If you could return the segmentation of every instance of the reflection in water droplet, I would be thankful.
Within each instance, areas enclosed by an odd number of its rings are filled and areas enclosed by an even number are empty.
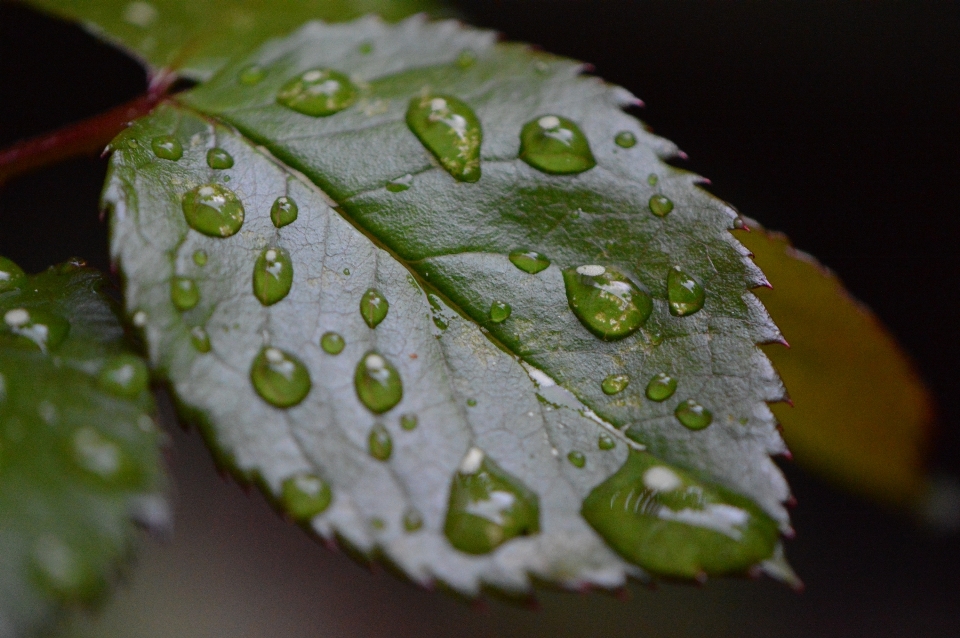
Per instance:
[[[263,250],[255,263],[253,271],[253,293],[263,305],[268,306],[276,303],[285,298],[291,290],[293,279],[293,270],[292,261],[289,254],[285,249],[277,247],[268,247]]]
[[[493,323],[501,323],[510,317],[512,310],[510,304],[499,301],[494,301],[491,305],[489,313],[490,319]]]
[[[481,178],[480,153],[482,134],[480,122],[473,110],[463,101],[448,95],[424,95],[411,100],[406,116],[407,124],[420,141],[436,158],[444,169],[456,179],[465,182],[476,182]]]
[[[250,376],[255,389],[260,396],[269,403],[277,407],[286,408],[299,404],[307,395],[311,388],[311,381],[306,366],[294,355],[274,347],[267,346],[262,349],[251,365]]]
[[[536,274],[546,269],[551,263],[547,257],[535,251],[515,250],[509,254],[510,261],[519,269],[530,274]]]
[[[567,456],[568,461],[574,466],[578,468],[582,468],[586,465],[586,460],[585,456],[581,451],[574,450],[569,452]]]
[[[315,474],[304,472],[290,477],[283,482],[281,490],[281,497],[283,508],[295,521],[303,523],[308,522],[321,513],[327,510],[333,498],[332,491],[329,484]]]
[[[477,60],[477,55],[471,50],[465,49],[460,52],[456,61],[457,66],[462,69],[466,69],[474,65]]]
[[[703,307],[705,299],[705,292],[702,286],[695,280],[675,266],[669,273],[667,281],[667,289],[670,313],[675,316],[687,316],[697,312]]]
[[[275,201],[271,207],[271,219],[275,227],[280,228],[294,222],[298,216],[298,206],[294,200],[287,196],[280,196]]]
[[[299,113],[315,117],[330,116],[352,105],[358,97],[358,89],[345,74],[328,69],[311,69],[286,83],[280,90],[277,96],[277,102]]]
[[[587,265],[563,270],[563,276],[569,305],[582,324],[596,336],[604,340],[615,340],[624,338],[636,332],[647,320],[652,311],[652,299],[624,275],[612,269],[596,265]]]
[[[355,386],[359,399],[368,409],[377,414],[385,413],[399,403],[403,393],[402,382],[398,371],[387,359],[374,351],[370,351],[362,357],[356,368],[355,377]]]
[[[677,380],[665,373],[662,372],[655,375],[649,382],[646,389],[646,394],[647,398],[653,401],[660,402],[664,401],[673,395],[677,387]]]
[[[262,67],[256,64],[252,64],[245,67],[239,72],[238,77],[239,83],[250,86],[255,85],[262,81],[266,76],[266,70]]]
[[[198,303],[200,299],[200,292],[195,282],[189,278],[176,276],[171,280],[170,297],[172,302],[177,309],[181,311],[186,311],[195,307]]]
[[[601,433],[598,438],[598,448],[605,451],[615,448],[616,444],[614,440],[610,435],[605,433]]]
[[[629,383],[629,376],[624,374],[611,374],[602,381],[601,387],[603,392],[608,395],[612,395],[617,394],[625,389]]]
[[[412,186],[413,178],[412,174],[406,174],[406,175],[396,178],[387,182],[385,186],[387,191],[394,193],[402,192],[407,190]]]
[[[21,343],[32,344],[45,353],[55,349],[66,340],[70,330],[70,323],[62,316],[42,310],[28,310],[24,308],[14,308],[4,313],[4,321],[0,330],[16,335]]]
[[[622,131],[615,136],[615,143],[622,148],[632,148],[637,143],[636,137],[631,131]]]
[[[371,456],[379,460],[384,461],[388,460],[392,453],[392,438],[390,434],[382,424],[378,423],[372,427],[368,437],[368,450]]]
[[[0,293],[17,287],[25,276],[25,272],[15,263],[9,259],[0,256]]]
[[[206,159],[208,166],[213,169],[220,170],[232,168],[234,164],[234,158],[225,150],[221,148],[212,148],[207,151]]]
[[[400,424],[403,429],[409,431],[413,430],[417,427],[418,423],[418,418],[416,414],[409,413],[411,414],[405,414],[400,417]]]
[[[225,238],[234,235],[243,224],[245,212],[241,201],[233,191],[219,184],[204,184],[184,194],[182,201],[182,210],[189,226],[200,233],[213,237]]]
[[[191,342],[196,350],[202,353],[208,353],[211,349],[211,342],[208,333],[203,327],[197,326],[191,328]]]
[[[195,264],[201,267],[205,266],[208,260],[208,254],[203,250],[198,250],[194,252],[192,257]]]
[[[149,374],[145,363],[141,358],[131,354],[120,354],[107,361],[98,375],[98,384],[100,388],[122,397],[134,398],[141,394],[147,387],[149,380]]]
[[[525,124],[521,132],[521,143],[519,157],[532,167],[550,174],[576,174],[592,168],[597,164],[585,136],[576,124],[570,120],[556,115],[545,115]]]
[[[151,142],[151,147],[155,155],[159,158],[174,161],[179,160],[183,154],[183,150],[181,142],[175,137],[171,135],[155,136]]]
[[[674,206],[673,202],[667,197],[663,195],[653,195],[649,201],[649,210],[655,215],[659,217],[664,217],[670,213],[673,210]]]
[[[711,424],[712,420],[712,413],[694,400],[689,399],[680,403],[675,410],[675,416],[684,426],[692,430],[700,430],[705,428]]]
[[[404,513],[403,520],[403,526],[406,531],[413,532],[422,528],[423,524],[423,518],[419,511],[411,508]]]
[[[514,537],[539,533],[539,504],[537,495],[493,462],[479,448],[471,448],[464,457],[459,468],[452,481],[444,530],[448,539],[455,548],[470,554],[482,554],[490,552]]]
[[[333,355],[337,355],[342,352],[345,346],[345,340],[341,335],[335,332],[330,331],[324,333],[321,337],[320,342],[321,348],[327,353]]]
[[[386,298],[377,290],[372,288],[367,290],[361,298],[360,303],[360,313],[368,327],[374,328],[386,318],[389,308],[389,304]]]
[[[584,501],[581,513],[593,528],[623,557],[654,573],[675,577],[694,578],[705,572],[711,574],[737,574],[771,556],[778,539],[777,525],[746,498],[722,487],[705,483],[685,471],[667,466],[646,452],[632,452],[621,469],[592,491]]]

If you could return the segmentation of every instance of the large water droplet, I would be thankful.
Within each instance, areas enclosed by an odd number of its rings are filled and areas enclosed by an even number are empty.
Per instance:
[[[287,296],[291,289],[293,278],[293,270],[292,261],[289,254],[285,249],[277,247],[268,247],[262,251],[255,264],[253,272],[253,288],[254,294],[263,305],[268,306],[278,302]]]
[[[208,150],[206,156],[206,160],[209,167],[213,169],[222,170],[231,168],[234,164],[234,160],[230,153],[223,149],[215,147]]]
[[[298,206],[294,200],[288,196],[280,196],[275,201],[271,207],[271,219],[275,227],[280,228],[294,222],[298,216]]]
[[[182,209],[188,225],[195,230],[205,235],[222,238],[229,237],[237,233],[243,224],[245,212],[241,201],[233,191],[219,184],[204,184],[184,194],[182,201]]]
[[[611,374],[602,381],[601,386],[603,392],[608,395],[614,395],[623,391],[628,385],[630,380],[628,375],[624,374]]]
[[[648,204],[650,211],[655,215],[659,217],[664,217],[670,213],[673,210],[674,206],[673,202],[666,196],[657,194],[651,197]],[[656,180],[654,179],[653,183],[655,184]],[[651,176],[655,178],[657,176]]]
[[[263,348],[252,363],[250,373],[252,382],[257,393],[265,400],[276,407],[285,408],[299,404],[307,395],[311,388],[311,381],[306,366],[297,358],[291,354],[277,348],[268,346]]]
[[[598,438],[598,449],[606,451],[615,448],[616,444],[614,440],[610,435],[605,433],[601,433]]]
[[[345,346],[345,340],[340,334],[331,331],[325,333],[321,336],[320,343],[322,349],[327,353],[333,355],[337,355],[342,352]]]
[[[176,276],[171,281],[170,296],[173,303],[176,308],[181,311],[186,311],[195,307],[200,299],[200,293],[195,281],[189,278]]]
[[[287,479],[282,483],[281,496],[284,509],[295,521],[303,523],[308,522],[321,513],[327,510],[332,500],[332,491],[328,483],[313,473],[302,472]]]
[[[647,398],[653,401],[660,402],[665,401],[673,395],[677,387],[678,380],[662,372],[655,375],[649,382],[646,388],[646,394]]]
[[[122,397],[135,398],[141,394],[147,387],[149,380],[149,374],[145,362],[139,357],[129,354],[120,354],[107,361],[98,375],[98,384],[102,389]]]
[[[697,312],[703,307],[705,299],[705,292],[702,286],[695,280],[675,266],[668,274],[667,289],[670,313],[675,316],[686,316]]]
[[[393,365],[385,358],[374,351],[370,351],[362,357],[356,368],[355,379],[355,386],[360,401],[371,411],[378,414],[388,411],[399,403],[403,395],[402,383],[399,373]]]
[[[481,177],[480,160],[480,150],[482,139],[482,132],[479,120],[471,108],[465,103],[454,97],[446,95],[418,96],[411,100],[406,116],[407,124],[420,141],[437,159],[446,171],[459,181],[470,182],[477,182]]]
[[[535,251],[519,250],[515,250],[509,254],[510,261],[519,269],[530,274],[536,274],[544,270],[550,266],[550,260],[545,256]]]
[[[392,454],[392,436],[382,424],[378,423],[372,427],[368,437],[368,450],[371,456],[381,461],[385,461],[389,459]]]
[[[181,142],[175,137],[171,135],[155,136],[151,142],[151,147],[155,155],[159,158],[174,161],[179,160],[183,154],[183,150]]]
[[[618,552],[627,559],[652,572],[668,576],[694,578],[705,572],[712,574],[735,574],[743,572],[772,554],[779,534],[776,524],[747,499],[725,488],[700,481],[690,473],[665,465],[647,452],[632,452],[618,472],[594,489],[585,500],[581,512],[590,525]]]
[[[255,85],[262,81],[266,76],[266,70],[258,64],[252,64],[245,67],[239,72],[238,77],[239,83],[250,86]]]
[[[567,118],[554,115],[544,115],[524,125],[521,132],[521,143],[519,157],[528,164],[544,172],[552,174],[575,174],[593,168],[596,164],[587,139],[577,125]]]
[[[11,260],[4,257],[0,256],[0,293],[12,289],[18,286],[21,281],[25,276],[25,272],[15,263]]]
[[[488,553],[512,538],[539,532],[539,504],[537,495],[494,463],[479,448],[471,448],[467,453],[452,481],[444,532],[454,547],[469,554],[481,554]]]
[[[615,136],[615,143],[622,148],[632,148],[637,142],[636,137],[631,131],[622,131]]]
[[[203,327],[197,326],[191,328],[191,343],[198,352],[205,353],[209,352],[211,349],[211,343],[210,338],[207,332]]]
[[[574,466],[578,468],[583,468],[586,463],[586,459],[585,454],[577,450],[572,450],[574,451],[569,452],[567,456],[568,461]]]
[[[694,400],[689,399],[680,403],[675,410],[675,416],[684,426],[692,430],[700,430],[705,428],[711,424],[712,420],[712,413]]]
[[[70,329],[70,323],[62,316],[42,310],[28,310],[24,308],[17,308],[6,311],[3,318],[3,324],[0,329],[19,337],[18,341],[34,345],[46,353],[60,345],[68,336]]]
[[[595,335],[604,340],[615,340],[624,338],[636,332],[647,320],[652,311],[652,299],[624,275],[612,269],[597,265],[588,265],[563,270],[563,276],[569,305],[581,323]]]
[[[501,323],[510,317],[513,308],[508,303],[499,301],[494,301],[491,305],[489,313],[490,319],[493,323]]]
[[[386,318],[389,308],[389,304],[386,298],[377,290],[371,288],[366,291],[361,298],[360,303],[360,312],[365,322],[371,329],[374,328]]]
[[[316,117],[332,115],[348,107],[355,102],[358,96],[358,89],[344,73],[328,69],[311,69],[286,83],[277,94],[277,102],[299,113]]]

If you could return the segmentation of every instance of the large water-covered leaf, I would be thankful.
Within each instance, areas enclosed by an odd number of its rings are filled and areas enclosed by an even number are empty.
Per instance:
[[[620,110],[634,100],[626,91],[580,75],[579,63],[496,42],[492,33],[417,18],[392,27],[372,18],[337,27],[314,23],[229,65],[209,82],[160,108],[116,140],[105,202],[113,211],[113,251],[126,279],[127,308],[143,332],[156,370],[169,379],[183,411],[201,422],[223,461],[261,485],[286,511],[327,539],[336,536],[364,555],[381,555],[419,582],[440,581],[469,594],[485,583],[516,592],[528,589],[531,575],[567,586],[615,586],[642,570],[683,577],[742,572],[760,563],[786,578],[777,532],[789,529],[783,506],[788,487],[768,455],[785,451],[767,403],[783,396],[780,381],[755,343],[779,339],[779,333],[749,289],[765,280],[729,232],[737,218],[730,208],[696,187],[697,177],[663,163],[678,151]]]
[[[128,352],[122,329],[106,296],[101,291],[103,277],[73,262],[29,277],[7,259],[0,260],[0,515],[0,638],[28,635],[53,622],[62,606],[93,600],[115,574],[134,542],[134,521],[153,527],[168,524],[159,451],[160,436],[152,419],[154,404],[147,388],[148,376],[146,362]]]

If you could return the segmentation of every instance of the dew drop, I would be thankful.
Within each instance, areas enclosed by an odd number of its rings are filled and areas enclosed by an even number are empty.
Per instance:
[[[198,250],[194,252],[192,257],[194,262],[197,266],[201,267],[205,266],[208,260],[208,254],[203,250]]]
[[[149,374],[145,362],[139,357],[129,354],[120,354],[107,361],[98,375],[98,384],[100,388],[119,396],[129,398],[136,398],[147,388],[149,381]]]
[[[400,417],[400,424],[402,429],[409,431],[416,429],[418,422],[418,418],[416,414],[409,413],[411,414],[405,414]]]
[[[397,193],[406,191],[412,186],[413,178],[412,174],[406,174],[406,175],[396,178],[387,182],[385,186],[386,190],[393,193]]]
[[[341,353],[345,346],[345,341],[343,337],[336,332],[328,331],[321,336],[320,343],[321,348],[327,353],[333,355],[337,355]]]
[[[474,398],[468,398],[466,402],[466,404],[470,407],[475,407],[477,404],[477,400]]]
[[[471,108],[464,102],[454,97],[446,95],[424,95],[411,100],[406,116],[407,124],[420,141],[436,158],[444,169],[456,179],[465,182],[476,182],[481,178],[480,157],[480,150],[482,139],[482,129],[478,118]]]
[[[265,400],[276,407],[287,408],[299,404],[307,395],[311,388],[311,381],[306,366],[294,355],[274,347],[267,346],[263,348],[253,361],[250,372],[251,380],[256,391]]]
[[[323,117],[332,115],[350,106],[356,101],[359,91],[345,74],[329,69],[311,69],[286,83],[277,94],[277,102],[299,113],[315,117]]]
[[[191,343],[196,350],[201,353],[208,353],[211,349],[211,343],[210,338],[206,330],[203,327],[197,326],[192,328],[191,329]]]
[[[0,256],[0,293],[16,288],[25,276],[25,272],[15,263],[11,260],[4,257]]]
[[[695,313],[703,307],[705,299],[705,292],[702,286],[695,280],[675,266],[669,273],[667,281],[667,289],[670,313],[675,316],[687,316]]]
[[[647,320],[652,311],[652,299],[624,275],[612,269],[596,265],[587,265],[563,270],[563,276],[569,305],[582,324],[596,336],[604,340],[616,340],[624,338],[636,332]]]
[[[82,598],[85,593],[91,593],[97,590],[97,577],[75,552],[59,538],[51,535],[46,535],[39,538],[34,545],[31,558],[34,575],[40,585],[60,599]]]
[[[183,152],[182,144],[177,138],[171,135],[155,136],[151,142],[151,147],[155,155],[159,158],[174,161],[181,159]]]
[[[366,291],[361,298],[360,303],[360,312],[366,324],[372,329],[381,323],[386,318],[389,308],[389,304],[387,300],[378,290],[371,288]]]
[[[344,276],[350,276],[351,272],[349,268],[344,268],[343,271],[342,270]]]
[[[619,147],[626,148],[630,148],[636,145],[637,141],[636,137],[631,131],[620,131],[615,137],[615,142]]]
[[[614,395],[623,391],[629,383],[629,376],[625,374],[611,374],[602,381],[601,386],[603,392],[608,395]]]
[[[180,311],[186,311],[195,307],[198,303],[200,299],[200,293],[195,281],[189,278],[176,276],[171,281],[170,295],[172,303]]]
[[[689,399],[680,403],[675,410],[675,415],[682,425],[692,430],[700,430],[705,428],[711,424],[712,420],[712,413],[694,400]]]
[[[389,459],[392,454],[392,436],[382,424],[378,423],[372,427],[368,437],[368,450],[371,456],[381,461],[385,461]]]
[[[231,168],[234,164],[233,156],[224,149],[215,147],[208,150],[206,157],[207,164],[212,169],[222,170]]]
[[[291,289],[293,281],[293,265],[289,254],[285,249],[278,247],[268,247],[262,251],[255,264],[253,272],[253,291],[258,300],[265,306],[275,304],[287,296]]]
[[[324,480],[312,473],[303,472],[288,478],[283,482],[281,489],[281,498],[284,509],[295,521],[303,523],[308,522],[328,509],[333,497],[330,485]]]
[[[658,217],[664,217],[670,213],[673,210],[674,206],[673,202],[666,196],[658,194],[651,197],[648,204],[651,212]]]
[[[195,230],[207,236],[223,238],[229,237],[237,233],[243,224],[245,212],[241,201],[233,191],[219,184],[204,184],[184,194],[182,201],[182,209],[188,225]]]
[[[524,125],[520,134],[521,142],[519,157],[532,167],[550,174],[577,174],[593,168],[596,164],[587,139],[578,126],[570,120],[556,115],[544,115]]]
[[[294,200],[288,196],[281,196],[276,199],[271,207],[270,217],[273,223],[276,228],[280,228],[294,222],[298,216],[298,206]]]
[[[386,358],[374,351],[370,351],[363,356],[357,366],[355,374],[355,385],[358,397],[363,404],[374,413],[379,414],[386,412],[395,406],[400,402],[403,393],[402,382],[398,371]]]
[[[146,326],[148,322],[149,318],[146,312],[139,310],[132,315],[132,322],[134,326],[138,328],[142,328]]]
[[[70,329],[70,324],[68,320],[57,314],[42,310],[28,310],[24,308],[14,308],[4,313],[2,330],[18,337],[18,341],[38,347],[44,354],[56,348],[67,339]]]
[[[444,530],[446,536],[453,546],[463,552],[476,555],[488,553],[513,538],[539,533],[539,506],[538,497],[518,480],[503,470],[491,460],[479,448],[471,448],[464,457],[459,468],[452,481]]]
[[[252,86],[258,84],[265,78],[267,73],[265,69],[259,65],[255,64],[251,64],[243,68],[238,75],[238,79],[240,83],[248,86]]]
[[[545,256],[535,251],[519,250],[515,250],[509,254],[510,261],[519,269],[529,274],[536,274],[544,270],[550,266],[550,260]]]
[[[658,402],[665,401],[673,395],[677,387],[678,380],[662,372],[655,375],[648,383],[645,393],[648,399]]]
[[[489,313],[490,319],[492,322],[498,324],[503,322],[510,317],[513,308],[507,303],[499,301],[494,301],[491,305]]]
[[[598,438],[598,449],[606,451],[615,448],[616,444],[614,440],[610,435],[605,433],[601,433]]]
[[[105,437],[92,427],[84,426],[75,431],[72,439],[74,460],[80,469],[102,480],[112,482],[125,478],[129,480],[130,474],[129,462],[117,444]]]
[[[574,466],[578,468],[583,468],[586,463],[586,459],[585,455],[581,451],[574,450],[569,452],[567,456],[568,461]]]
[[[423,518],[419,511],[411,508],[404,513],[403,520],[403,527],[408,532],[415,532],[423,527]]]
[[[658,178],[657,174],[653,173],[652,173],[648,175],[647,181],[650,186],[655,186],[658,182]]]

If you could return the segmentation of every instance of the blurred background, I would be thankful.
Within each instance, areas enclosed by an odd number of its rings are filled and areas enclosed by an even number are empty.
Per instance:
[[[939,402],[941,430],[931,463],[939,471],[960,476],[960,339],[958,332],[960,125],[960,2],[873,1],[563,0],[465,0],[454,3],[464,20],[593,64],[597,74],[632,91],[647,103],[635,114],[690,155],[682,166],[712,179],[711,191],[770,228],[782,230],[838,273],[852,293],[874,309],[913,357]],[[793,512],[797,538],[787,543],[787,554],[808,587],[801,595],[768,581],[713,580],[702,587],[664,584],[653,590],[632,584],[620,597],[539,592],[539,609],[518,608],[493,600],[471,606],[438,592],[423,591],[322,548],[274,514],[262,498],[220,478],[196,433],[182,431],[168,419],[173,442],[170,461],[176,487],[176,533],[166,545],[149,541],[115,596],[97,615],[82,617],[63,636],[108,637],[519,636],[935,637],[960,636],[960,537],[927,531],[908,517],[844,494],[784,463],[799,504]],[[135,62],[71,25],[42,16],[16,4],[0,2],[0,147],[98,113],[145,90],[144,72]],[[107,164],[92,156],[70,161],[20,178],[0,188],[0,252],[32,272],[76,254],[108,268],[106,227],[99,219],[97,201]]]

